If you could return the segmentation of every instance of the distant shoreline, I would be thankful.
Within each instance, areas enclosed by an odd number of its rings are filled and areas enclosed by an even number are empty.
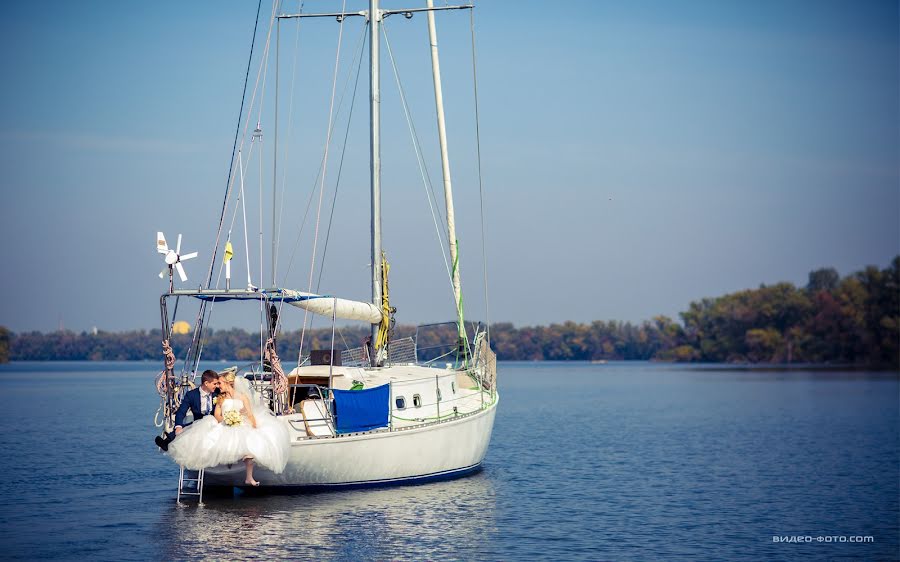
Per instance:
[[[842,372],[872,372],[889,373],[900,377],[900,369],[889,366],[876,366],[857,364],[812,364],[808,363],[774,364],[695,362],[686,363],[641,359],[611,360],[600,365],[596,361],[584,360],[500,360],[498,363],[532,365],[537,364],[558,365],[567,364],[582,366],[593,366],[602,371],[604,367],[612,368],[626,364],[639,364],[648,363],[664,366],[670,366],[673,370],[719,372],[783,372],[787,371]],[[162,359],[147,359],[127,360],[105,359],[96,360],[84,359],[26,359],[9,361],[3,365],[14,367],[18,365],[69,364],[112,366],[118,364],[125,364],[157,367],[163,364]],[[214,359],[200,361],[205,365],[216,363],[227,365],[245,365],[247,361]]]
[[[638,324],[618,321],[568,322],[547,325],[517,327],[510,323],[495,323],[490,326],[490,343],[500,361],[592,361],[649,360],[687,364],[723,364],[741,366],[780,365],[850,366],[868,369],[900,369],[900,255],[884,270],[874,266],[841,278],[833,267],[810,271],[808,284],[801,289],[790,283],[779,283],[691,303],[678,322],[662,315]],[[10,360],[161,360],[162,330],[77,333],[71,331],[12,333],[0,326],[0,363]],[[260,334],[237,329],[206,329],[202,333],[202,354],[209,361],[231,356],[242,362],[259,361]],[[298,350],[303,336],[303,350],[359,348],[370,334],[369,326],[343,326],[332,345],[332,328],[278,333],[279,350]],[[392,341],[415,336],[420,360],[438,357],[437,349],[452,350],[457,340],[457,327],[453,324],[418,332],[415,326],[396,325],[393,329]],[[168,337],[176,357],[185,357],[193,336],[182,332]],[[466,323],[471,335],[475,326]]]

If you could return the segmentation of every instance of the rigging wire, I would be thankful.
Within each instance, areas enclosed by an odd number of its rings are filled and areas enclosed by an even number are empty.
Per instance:
[[[382,29],[397,83],[406,116],[408,127],[410,128],[420,168],[420,171],[423,175],[423,182],[427,187],[429,199],[429,203],[433,204],[432,211],[432,216],[437,212],[437,217],[444,226],[446,223],[441,207],[438,203],[436,194],[434,192],[434,183],[431,178],[427,165],[424,158],[424,152],[409,111],[409,107],[406,102],[405,93],[401,85],[398,69],[393,56],[389,41],[386,34],[386,25],[382,24]],[[439,229],[439,237],[441,241],[441,247],[446,240],[445,235],[441,229]],[[448,261],[445,255],[445,262]]]
[[[262,56],[248,110],[238,151],[242,150],[243,146],[246,141],[252,110],[255,105],[257,93],[260,87],[260,82],[263,70],[267,65],[269,48],[278,2],[273,2],[266,39],[266,47]],[[196,350],[196,356],[193,361],[194,372],[198,366],[202,352],[202,345],[201,334],[203,325],[210,317],[214,307],[210,305],[208,314],[205,300],[203,301],[198,312],[198,316],[191,348]],[[224,220],[224,214],[233,189],[235,179],[233,159],[229,174],[229,183],[226,190],[226,194],[222,212],[217,230],[216,239],[206,287],[210,287]],[[250,61],[252,61],[252,51],[255,44],[256,32],[258,26],[259,8],[254,31]],[[217,285],[225,265],[220,264]],[[246,95],[246,82],[241,107],[243,108]],[[252,62],[248,62],[248,77],[249,75],[249,67]],[[262,106],[262,94],[259,101]],[[239,124],[241,115],[239,115]]]
[[[355,63],[351,62],[351,68],[356,65],[357,69],[355,77],[353,92],[350,96],[350,106],[335,186],[335,191],[332,200],[331,207],[316,287],[316,293],[320,288],[334,214],[338,189],[341,181],[343,166],[352,118],[362,60],[362,54],[368,30],[368,26],[363,25],[361,31],[354,57]],[[284,276],[285,280],[292,270],[294,259],[309,213],[316,190],[314,187],[310,194],[303,217]],[[347,76],[337,108],[335,115],[335,123],[343,108],[350,83],[354,76],[351,71]],[[313,186],[318,185],[324,171],[327,154],[323,155]],[[292,90],[289,122],[293,120],[293,97],[294,83],[296,76],[296,63],[295,61],[292,79]],[[283,299],[279,305],[279,312],[275,329],[276,333],[281,326],[282,317],[281,313],[284,303]],[[302,359],[302,340],[306,335],[301,331],[301,349],[298,360],[298,367]],[[282,172],[282,191],[286,183],[286,170]],[[295,54],[299,40],[299,26],[296,40],[295,38]],[[339,330],[342,339],[346,348],[350,347]],[[308,325],[311,329],[312,320]]]
[[[486,336],[488,348],[490,348],[490,312],[488,294],[488,275],[486,243],[485,213],[480,134],[480,126],[478,96],[476,47],[474,9],[470,11],[470,27],[473,79],[474,108],[475,118],[476,147],[481,227],[481,237],[485,307]]]
[[[316,176],[313,182],[313,188],[310,193],[304,213],[302,221],[292,248],[287,270],[282,279],[286,280],[292,270],[297,250],[300,244],[300,240],[307,221],[309,212],[315,193],[315,186],[319,184],[319,180],[322,174],[325,159],[323,154],[323,158],[320,161]],[[368,27],[363,25],[361,37],[358,44],[361,53],[364,46],[364,40],[368,32]],[[343,96],[346,94],[342,94],[341,102],[338,104],[339,108],[338,114],[343,104]],[[345,91],[349,87],[345,84]],[[344,149],[347,147],[345,141]],[[349,85],[349,76],[347,83]]]
[[[262,150],[260,147],[259,170],[259,256],[260,278],[259,276],[260,287],[263,287],[263,277],[264,273],[263,268],[263,165]],[[264,299],[260,299],[260,359],[263,360],[265,347],[265,341],[264,326],[266,325],[267,309]],[[257,140],[261,147],[262,139],[261,133]]]
[[[385,42],[395,77],[402,105],[412,139],[414,149],[428,200],[443,259],[451,289],[452,295],[453,283],[449,263],[444,246],[444,240],[435,211],[436,203],[431,202],[434,195],[432,187],[429,197],[429,188],[432,184],[425,165],[417,133],[411,118],[409,108],[387,34],[385,25],[382,26]],[[442,215],[440,220],[444,220]]]
[[[349,135],[352,118],[362,65],[362,54],[365,38],[368,32],[364,32],[361,36],[358,50],[359,56],[357,64],[357,70],[352,93],[350,97],[350,108],[348,114],[343,144],[338,169],[334,192],[331,205],[331,210],[326,231],[326,235],[319,270],[319,275],[316,286],[316,292],[319,293],[325,267],[325,263],[337,199]],[[337,332],[340,336],[345,349],[351,349],[345,338],[342,330],[338,327]],[[333,334],[331,345],[333,350],[334,347]],[[368,27],[363,27],[364,31],[367,31]],[[342,100],[338,107],[342,105]]]
[[[246,215],[246,198],[244,190],[244,168],[242,164],[242,152],[238,151],[238,159],[240,174],[240,185],[239,196],[240,204],[243,216],[244,236],[245,240],[247,271],[247,289],[249,290],[252,285],[250,261],[250,257]]]
[[[207,284],[208,289],[210,285],[215,265],[219,236],[223,223],[232,184],[237,145],[240,132],[240,123],[246,98],[247,88],[249,81],[249,75],[251,66],[261,10],[262,0],[259,0],[250,49],[241,101],[234,138],[232,151],[226,183],[225,197],[223,201],[216,241],[208,275]]]
[[[217,232],[216,241],[207,277],[206,286],[210,287],[215,266],[219,238],[222,228],[232,185],[237,142],[240,134],[240,124],[246,97],[249,75],[253,57],[253,53],[257,34],[262,1],[259,0],[257,10],[252,37],[240,107],[237,122],[230,163],[226,181],[226,188]],[[196,360],[192,362],[195,366],[199,363],[201,334],[203,324],[203,320],[206,316],[206,301],[202,301],[199,307],[191,342],[188,348],[182,370],[182,376],[188,371],[188,366],[192,353],[196,353]]]
[[[268,58],[268,46],[271,41],[271,37],[276,11],[277,4],[275,2],[270,18],[266,41],[267,46],[261,59],[260,64],[245,121],[238,150],[242,150],[247,138],[247,133],[252,115],[253,108],[255,107],[257,94],[259,92],[263,69],[267,66]],[[221,237],[221,221],[217,233],[213,255],[213,261],[211,267],[214,267],[215,259]],[[234,187],[235,176],[232,172],[226,194],[226,207]],[[219,280],[221,277],[222,265],[220,265]],[[262,105],[262,96],[260,96],[260,105]],[[250,163],[250,159],[248,159],[248,167]],[[251,156],[252,154],[252,143],[251,145]]]
[[[350,97],[350,108],[347,120],[347,125],[342,146],[335,187],[322,254],[316,286],[316,294],[320,290],[330,236],[331,228],[333,221],[337,195],[340,183],[349,135],[361,66],[364,41],[367,34],[367,26],[363,26],[357,45],[353,61],[357,61],[355,65],[351,61],[351,68],[356,65],[357,69],[353,91]],[[340,115],[353,73],[348,73],[347,80],[342,91],[341,97],[338,102],[336,115]],[[281,324],[281,311],[284,305],[284,301],[280,302],[278,320],[276,324],[276,332]],[[307,206],[307,214],[310,207],[315,190],[312,190]],[[286,275],[290,272],[293,262],[291,258]],[[315,183],[318,183],[319,175],[317,174]],[[304,224],[307,217],[304,216]],[[299,232],[297,244],[299,244]],[[302,234],[302,225],[300,230]],[[321,166],[319,172],[321,173]]]
[[[350,98],[349,110],[341,154],[338,166],[333,198],[332,197],[331,210],[327,225],[326,233],[319,270],[319,275],[316,286],[316,292],[319,292],[324,271],[325,262],[336,205],[337,196],[340,184],[349,136],[356,96],[358,88],[362,65],[362,55],[365,38],[368,32],[361,34],[358,51],[359,57],[356,65],[357,70],[353,88]],[[342,106],[343,100],[343,96],[338,107]],[[348,86],[350,75],[348,72]],[[365,26],[364,30],[369,29]],[[344,92],[346,94],[346,85]]]
[[[237,198],[234,207],[226,238],[226,242],[230,242],[237,214],[239,210],[243,210],[243,219],[242,226],[244,230],[245,246],[244,250],[246,251],[248,274],[248,285],[251,284],[249,273],[250,272],[249,263],[249,257],[250,249],[247,245],[248,238],[245,205],[245,196],[243,188],[243,177],[247,166],[243,166],[242,161],[242,151],[238,151],[238,155],[240,175],[241,180]],[[253,157],[255,144],[251,143],[250,150],[248,154],[248,165]],[[220,281],[224,266],[220,266],[220,270],[216,279],[216,285],[218,288]]]
[[[327,171],[328,156],[332,137],[334,131],[335,111],[335,99],[338,70],[342,41],[343,25],[342,21],[338,41],[338,46],[335,63],[335,71],[332,86],[331,104],[329,114],[329,125],[324,154],[319,174],[321,181],[319,192],[319,202],[317,207],[315,233],[310,272],[309,286],[311,290],[315,266],[316,250],[321,223],[321,215]],[[436,205],[432,202],[437,199],[434,194],[434,189],[421,153],[421,146],[414,125],[410,116],[409,109],[402,86],[396,64],[390,46],[385,28],[384,35],[394,72],[407,120],[419,164],[423,182],[429,202],[438,237],[443,242],[440,229],[437,223],[437,217],[440,213],[439,206],[436,215],[435,210]],[[212,275],[226,210],[233,185],[235,180],[234,159],[239,127],[238,125],[232,155],[232,162],[229,167],[229,172],[226,193],[216,239],[216,244],[206,286],[210,287]],[[337,180],[335,186],[335,191],[332,201],[332,207],[328,222],[323,248],[322,258],[316,286],[317,290],[321,283],[330,234],[335,210],[335,206],[347,141],[347,136],[345,133],[344,147],[338,168]],[[263,77],[260,98],[264,98],[266,86],[265,79],[267,68],[267,60],[269,55],[273,25],[271,25],[275,18],[277,2],[273,6],[272,17],[266,40],[266,45],[263,56],[263,62],[257,75],[257,79],[249,107],[253,107],[260,84],[260,73]],[[476,106],[476,129],[478,160],[479,184],[482,212],[482,235],[484,235],[484,214],[483,185],[481,173],[480,138],[478,127],[477,90],[477,84],[475,84]],[[262,264],[263,260],[262,251],[263,236],[262,231],[262,155],[260,150],[260,262],[260,282],[263,274]],[[241,112],[238,119],[239,125],[246,97],[249,73],[253,52],[253,44],[251,44],[251,54],[245,78],[245,82],[241,105]],[[484,247],[484,236],[482,236],[482,252],[485,265],[485,292],[487,289],[486,253]],[[448,273],[452,286],[452,278],[443,244],[440,245]],[[473,76],[475,72],[474,29],[474,19],[472,19],[473,67]],[[257,12],[256,24],[254,28],[254,45],[258,26],[261,7],[261,0]],[[246,133],[249,125],[250,115],[248,111],[247,119],[244,130],[244,138],[241,142],[242,147],[246,139]],[[277,224],[279,242],[280,240],[280,228],[283,205],[279,212]],[[356,91],[359,75],[358,69],[354,86],[352,99],[355,100]],[[286,182],[286,170],[282,170],[283,179],[281,189],[283,195]],[[261,121],[262,105],[260,101],[258,112],[257,127]],[[273,285],[274,281],[276,253],[273,250]],[[202,301],[201,307],[200,318],[203,318],[206,301]],[[292,93],[294,88],[294,80],[296,76],[296,64],[295,67],[291,87]],[[313,190],[307,209],[307,216],[311,205]],[[353,108],[353,103],[351,99],[350,110],[350,115],[352,118]],[[291,115],[293,111],[293,96],[291,96]],[[299,43],[299,22],[298,20],[297,39]],[[243,180],[243,166],[239,165],[241,174]],[[203,322],[198,322],[197,334]],[[200,348],[197,352],[197,362],[199,362]],[[304,318],[304,333],[307,323]],[[251,145],[250,156],[254,152]],[[302,355],[302,336],[301,338],[301,359]],[[235,216],[233,216],[232,223],[233,228]],[[273,184],[273,191],[278,187]],[[349,116],[347,131],[349,133]],[[248,263],[248,280],[250,274]],[[247,166],[251,165],[248,158]],[[441,214],[441,221],[445,220]],[[222,272],[220,267],[219,278]],[[261,298],[261,307],[264,308]],[[210,314],[213,309],[210,305]],[[304,216],[304,225],[306,220],[306,216]],[[237,153],[240,159],[239,149]],[[242,197],[242,203],[246,200]],[[346,5],[345,1],[342,12]],[[229,228],[229,238],[231,230]],[[293,253],[291,261],[293,263]]]
[[[288,124],[293,123],[294,98],[297,70],[297,62],[299,58],[299,50],[300,24],[303,18],[296,18],[296,29],[294,42],[291,83],[289,93]],[[277,286],[276,280],[277,278],[278,250],[280,249],[281,227],[284,208],[284,197],[287,175],[287,166],[283,166],[280,193],[280,197],[282,204],[278,212],[278,216],[276,222],[277,227],[275,239],[275,246],[276,250],[273,256],[273,285]],[[288,126],[288,134],[284,151],[285,155],[289,154],[292,137],[292,128]],[[303,2],[299,1],[298,12],[302,13],[303,9]],[[276,143],[277,141],[277,129],[276,131]]]
[[[282,204],[276,211],[278,197],[277,174],[277,165],[273,168],[273,229],[272,252],[272,286],[277,288],[277,272],[278,256],[280,248],[280,235],[284,204],[284,194],[287,174],[285,168],[282,172],[282,179],[280,193]],[[299,51],[300,22],[302,18],[297,18],[292,67],[291,85],[289,93],[289,99],[288,126],[293,120],[294,94],[296,79],[296,69]],[[275,162],[277,164],[278,148],[278,89],[280,70],[280,34],[281,20],[277,19],[276,46],[276,64],[275,143]],[[275,324],[272,328],[271,338],[273,339],[273,347],[278,332],[281,326],[282,314],[285,302],[283,298],[279,303]],[[292,130],[289,126],[287,144],[284,150],[286,155],[289,151]],[[303,4],[302,0],[298,4],[298,12],[302,12]]]
[[[264,282],[263,253],[263,195],[264,185],[263,180],[262,133],[261,126],[267,82],[268,64],[268,59],[270,52],[272,31],[275,26],[277,9],[279,2],[275,0],[273,4],[269,30],[266,37],[266,42],[263,55],[262,74],[262,88],[260,94],[260,103],[258,107],[256,128],[251,138],[251,145],[255,140],[260,145],[259,156],[259,224],[259,282],[261,288]],[[264,333],[264,327],[267,323],[266,318],[267,307],[263,299],[260,299],[260,360],[263,361],[266,337]]]
[[[332,83],[332,90],[329,110],[326,140],[324,151],[324,159],[316,217],[316,224],[314,235],[307,292],[311,292],[315,265],[315,260],[320,223],[321,209],[327,172],[327,162],[334,124],[334,106],[339,69],[340,55],[343,37],[344,17],[339,23],[338,39],[335,58],[335,66]],[[305,311],[298,354],[298,366],[302,357],[303,339],[305,335],[309,313]],[[346,11],[346,0],[342,4],[342,13]]]

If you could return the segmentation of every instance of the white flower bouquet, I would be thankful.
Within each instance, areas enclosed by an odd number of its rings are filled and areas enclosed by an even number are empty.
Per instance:
[[[239,412],[235,410],[231,410],[223,413],[223,422],[228,426],[239,426],[243,424],[243,419]]]

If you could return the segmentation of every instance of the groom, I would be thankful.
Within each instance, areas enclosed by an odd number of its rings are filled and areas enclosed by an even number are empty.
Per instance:
[[[219,374],[212,370],[205,370],[201,376],[201,386],[185,393],[179,408],[176,413],[174,432],[168,433],[165,437],[157,436],[154,443],[165,452],[172,440],[183,431],[185,418],[189,409],[193,414],[193,420],[197,421],[205,416],[213,413],[215,407],[214,402],[219,393]]]

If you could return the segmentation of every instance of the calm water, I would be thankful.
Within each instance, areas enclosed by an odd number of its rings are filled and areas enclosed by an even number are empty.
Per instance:
[[[176,468],[152,445],[152,418],[158,405],[152,383],[158,365],[139,363],[17,364],[0,367],[2,478],[0,482],[0,543],[4,559],[100,560],[303,559],[330,560],[669,560],[684,557],[703,560],[898,559],[899,442],[897,374],[846,372],[757,372],[715,369],[692,370],[647,364],[500,364],[501,404],[483,472],[466,479],[418,486],[257,498],[248,496],[209,500],[205,508],[175,506]],[[773,543],[773,536],[873,536],[873,543]]]

